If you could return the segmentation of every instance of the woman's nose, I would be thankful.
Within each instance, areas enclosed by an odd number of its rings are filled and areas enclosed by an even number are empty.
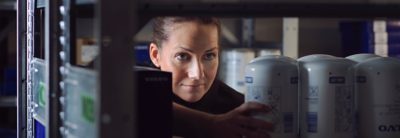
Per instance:
[[[199,80],[203,75],[203,71],[202,66],[200,62],[195,61],[194,63],[193,61],[190,67],[189,66],[188,77],[195,80]]]

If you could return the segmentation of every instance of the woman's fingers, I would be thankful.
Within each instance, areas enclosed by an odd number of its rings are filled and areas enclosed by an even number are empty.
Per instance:
[[[268,138],[271,136],[268,133],[268,131],[265,131],[250,129],[242,126],[236,125],[234,126],[233,126],[232,130],[235,130],[231,133],[236,133],[236,135],[242,138]]]
[[[260,130],[272,131],[274,128],[273,124],[269,122],[262,120],[249,117],[245,116],[239,116],[235,119],[235,123],[239,125],[249,129]]]
[[[251,113],[258,112],[269,112],[271,109],[271,107],[260,103],[254,102],[247,102],[243,104],[235,109],[233,110],[236,112],[240,114],[247,115]]]
[[[270,138],[269,133],[273,128],[273,124],[269,122],[262,120],[253,118],[249,116],[252,113],[267,113],[271,111],[270,105],[269,106],[254,102],[247,102],[236,108],[230,112],[225,114],[217,115],[215,119],[215,123],[220,124],[221,128],[225,128],[217,132],[222,132],[221,136],[241,137],[250,138]]]

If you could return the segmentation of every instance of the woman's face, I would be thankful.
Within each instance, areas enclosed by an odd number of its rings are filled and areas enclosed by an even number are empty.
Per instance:
[[[218,65],[218,56],[219,52],[218,37],[218,30],[216,25],[213,24],[205,25],[198,22],[188,22],[176,23],[168,27],[166,33],[168,33],[168,39],[162,42],[162,48],[158,49],[155,44],[150,44],[150,53],[153,63],[162,70],[172,72],[173,78],[173,92],[182,99],[188,102],[195,102],[200,100],[204,96],[211,86],[216,76]]]

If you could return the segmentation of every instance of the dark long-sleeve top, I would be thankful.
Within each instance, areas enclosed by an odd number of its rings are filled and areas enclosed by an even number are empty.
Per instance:
[[[173,97],[173,101],[177,103],[192,109],[194,109],[205,112],[215,114],[220,114],[228,112],[235,108],[239,106],[244,102],[244,95],[236,91],[224,83],[218,80],[215,80],[212,85],[208,92],[198,101],[194,103],[190,103],[183,100],[177,96],[175,94]]]

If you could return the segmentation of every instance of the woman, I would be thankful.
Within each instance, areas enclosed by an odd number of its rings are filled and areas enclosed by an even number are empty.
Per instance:
[[[151,59],[154,65],[164,71],[172,72],[173,76],[173,85],[174,101],[173,105],[174,115],[174,135],[189,137],[221,137],[225,138],[242,137],[269,137],[268,132],[273,127],[270,123],[251,118],[249,114],[255,112],[268,112],[270,107],[256,103],[243,103],[243,96],[219,81],[215,79],[217,72],[219,61],[219,48],[220,24],[218,20],[214,18],[192,17],[158,17],[153,20],[153,41],[150,45],[149,51]]]

